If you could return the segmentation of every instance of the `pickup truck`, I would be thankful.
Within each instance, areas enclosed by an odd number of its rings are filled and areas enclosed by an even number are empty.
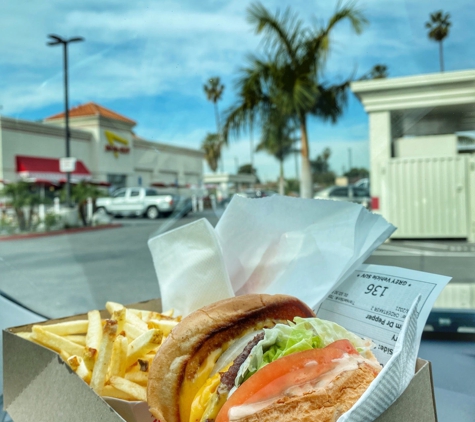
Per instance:
[[[183,204],[187,202],[178,195],[170,193],[162,193],[153,188],[135,187],[130,187],[126,188],[121,188],[117,190],[109,197],[101,197],[96,200],[96,207],[97,211],[104,211],[114,216],[145,216],[150,219],[155,219],[159,217],[166,217],[179,210],[185,215],[189,213],[190,209]]]

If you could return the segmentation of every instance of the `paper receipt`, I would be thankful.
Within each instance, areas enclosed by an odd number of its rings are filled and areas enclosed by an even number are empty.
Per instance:
[[[373,352],[381,363],[386,364],[393,354],[394,348],[406,316],[414,300],[421,294],[421,299],[417,310],[419,314],[417,326],[417,337],[419,341],[426,322],[435,301],[446,284],[450,281],[449,277],[395,267],[365,264],[361,266],[349,277],[334,289],[320,305],[315,310],[318,317],[336,322],[358,335],[372,339],[377,347]]]

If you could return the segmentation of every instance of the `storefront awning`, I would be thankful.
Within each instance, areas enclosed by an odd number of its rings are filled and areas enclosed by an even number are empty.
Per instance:
[[[28,156],[16,156],[16,170],[21,178],[32,182],[39,181],[43,181],[51,183],[62,183],[66,182],[66,173],[60,172],[60,168],[59,159],[53,158],[34,157]],[[82,161],[78,160],[77,159],[75,171],[71,173],[71,182],[76,183],[82,181],[91,181],[92,175]]]

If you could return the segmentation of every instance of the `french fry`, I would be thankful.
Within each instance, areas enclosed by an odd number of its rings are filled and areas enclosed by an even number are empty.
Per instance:
[[[30,332],[17,332],[16,335],[22,338],[29,340],[31,340],[31,337],[32,333]]]
[[[85,335],[68,335],[64,337],[67,338],[69,340],[82,346],[85,346],[86,342],[86,338]]]
[[[133,401],[146,401],[146,389],[150,367],[158,349],[172,329],[177,325],[182,317],[173,317],[173,310],[161,313],[124,307],[121,303],[107,302],[106,307],[111,315],[110,319],[103,320],[99,311],[89,311],[87,320],[69,321],[46,325],[32,325],[32,332],[18,332],[17,336],[36,342],[57,352],[69,365],[77,375],[87,383],[99,395]]]
[[[102,322],[101,317],[99,311],[96,310],[88,312],[88,323],[89,321],[86,337],[86,347],[91,348],[98,350],[101,343],[103,330]]]
[[[63,350],[61,350],[59,354],[60,356],[63,360],[63,361],[67,361],[71,356],[70,354]]]
[[[160,320],[161,319],[173,320],[175,319],[171,316],[161,313],[153,311],[142,310],[130,308],[127,308],[127,310],[136,315],[144,321],[147,322],[151,319],[156,319]]]
[[[109,377],[116,376],[123,377],[125,376],[127,359],[128,343],[127,338],[122,335],[118,335],[114,341],[109,369]]]
[[[177,321],[164,319],[160,320],[154,319],[150,319],[147,324],[149,328],[153,328],[160,329],[163,333],[164,336],[168,336],[171,331],[178,323]]]
[[[137,327],[138,328],[144,331],[148,330],[148,327],[146,322],[145,322],[132,312],[128,310],[126,310],[126,322]]]
[[[126,336],[130,342],[134,340],[138,337],[146,332],[146,330],[144,330],[138,327],[127,322],[124,325],[124,329]]]
[[[162,312],[162,315],[173,317],[174,313],[174,309],[169,309],[169,310]]]
[[[156,349],[160,345],[162,340],[163,334],[160,330],[156,329],[151,329],[146,332],[132,342],[128,345],[127,360],[127,367],[129,367],[137,361],[137,359],[141,357],[150,351]]]
[[[126,320],[126,310],[127,309],[123,308],[113,312],[112,315],[111,319],[116,320],[117,322],[117,333],[120,334],[124,331],[124,328]]]
[[[65,352],[68,354],[68,358],[71,355],[83,356],[83,347],[65,338],[55,334],[51,332],[45,331],[41,326],[35,325],[32,329],[33,331],[31,337],[31,339],[58,352],[58,353]]]
[[[102,339],[98,353],[97,359],[92,373],[90,385],[93,390],[99,395],[102,395],[102,390],[105,384],[108,368],[112,353],[113,346],[117,330],[117,322],[113,320],[106,320],[106,323],[104,327]]]
[[[77,375],[87,383],[89,383],[91,379],[91,373],[87,368],[82,358],[78,356],[71,356],[67,361],[71,368],[75,371]]]
[[[147,401],[147,396],[145,387],[128,380],[124,378],[118,377],[111,377],[110,384],[114,387],[126,393],[131,396],[136,400],[141,401]]]
[[[78,334],[85,334],[88,329],[88,320],[79,320],[77,321],[71,321],[54,324],[46,325],[42,326],[43,330],[62,336]]]
[[[148,372],[136,371],[132,372],[127,372],[125,375],[125,379],[135,383],[146,387],[147,386],[148,378]]]
[[[102,391],[104,397],[110,397],[128,401],[131,401],[136,400],[132,396],[120,390],[119,390],[111,385],[105,385]]]
[[[106,305],[106,308],[109,312],[112,317],[113,312],[125,308],[122,304],[110,301],[107,301],[105,307]]]
[[[97,350],[93,348],[84,347],[84,352],[83,359],[85,365],[90,372],[92,372],[94,368],[97,354]]]

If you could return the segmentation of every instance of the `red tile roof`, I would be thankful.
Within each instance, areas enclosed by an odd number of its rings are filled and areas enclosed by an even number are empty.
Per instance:
[[[135,121],[104,107],[92,102],[84,104],[71,108],[69,111],[69,117],[71,118],[78,117],[93,116],[97,115],[129,123],[134,125],[137,123]],[[65,114],[66,113],[62,112],[46,118],[45,120],[51,120],[60,119],[64,118]]]

